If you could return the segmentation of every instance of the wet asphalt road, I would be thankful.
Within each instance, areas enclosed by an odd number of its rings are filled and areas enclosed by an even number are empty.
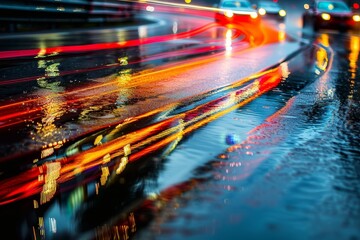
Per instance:
[[[135,39],[142,34],[146,38],[156,37],[157,44],[130,46],[126,49],[107,49],[108,45],[94,45],[105,50],[93,52],[86,47],[79,52],[72,52],[72,48],[63,48],[63,53],[39,51],[35,60],[31,54],[14,59],[3,58],[1,62],[1,103],[2,108],[1,173],[1,212],[5,220],[1,230],[19,239],[100,239],[124,239],[128,236],[135,239],[265,239],[360,239],[359,182],[359,93],[358,74],[359,34],[355,32],[324,32],[308,34],[304,40],[294,39],[279,44],[275,40],[257,46],[249,51],[249,43],[242,41],[243,33],[235,35],[233,48],[237,51],[228,60],[223,42],[226,31],[211,27],[192,37],[174,40],[159,38],[158,28],[144,28],[132,28],[128,31],[92,32],[87,39],[87,45],[117,42],[123,39]],[[66,33],[42,43],[49,48],[59,46],[77,46],[78,42],[70,42],[73,36]],[[193,20],[189,25],[165,24],[160,28],[164,34],[176,28],[189,30],[193,28]],[[41,48],[41,41],[33,39],[27,49]],[[22,45],[14,40],[9,50],[17,50]],[[196,79],[198,84],[192,84],[185,79]],[[18,107],[3,108],[19,102]],[[202,20],[197,22],[198,27],[205,26]],[[16,122],[26,115],[27,121]]]

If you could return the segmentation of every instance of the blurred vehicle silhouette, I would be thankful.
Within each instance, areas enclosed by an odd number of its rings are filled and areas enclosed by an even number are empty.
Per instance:
[[[256,10],[252,4],[249,1],[245,0],[221,0],[218,6],[219,10],[215,15],[215,19],[217,22],[226,23],[239,23],[244,22],[249,23],[253,23],[257,24],[260,23],[260,18]]]
[[[257,5],[257,9],[260,16],[264,19],[271,19],[276,20],[281,22],[285,21],[286,14],[287,14],[285,10],[282,8],[281,7],[278,2],[270,1],[259,1]]]
[[[65,24],[72,25],[88,23],[102,23],[119,22],[131,20],[135,13],[134,3],[125,1],[107,0],[34,0],[30,1],[26,0],[0,0],[0,24],[3,31],[15,31],[20,29],[20,27],[38,26],[53,28],[61,24]]]
[[[342,30],[358,28],[360,23],[360,15],[353,13],[349,6],[345,2],[341,0],[315,0],[308,4],[304,4],[305,10],[302,16],[303,24],[303,28],[307,28],[309,27],[316,31],[320,29],[331,29]]]

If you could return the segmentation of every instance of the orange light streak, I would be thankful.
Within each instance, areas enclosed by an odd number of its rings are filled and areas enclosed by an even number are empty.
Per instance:
[[[108,160],[105,164],[111,166],[113,160],[124,155],[124,147],[127,145],[131,146],[132,155],[129,155],[129,162],[135,161],[148,154],[161,148],[179,138],[179,134],[184,135],[189,133],[209,122],[249,102],[278,84],[281,81],[278,75],[280,71],[278,67],[276,70],[267,71],[266,73],[276,74],[271,76],[263,75],[258,79],[249,84],[248,86],[205,104],[199,106],[194,109],[187,112],[178,114],[170,118],[150,126],[103,144],[98,145],[93,148],[66,158],[62,158],[57,161],[60,165],[59,176],[56,181],[59,184],[69,181],[79,174],[89,169],[104,166],[104,157],[109,156]],[[41,191],[45,182],[43,173],[47,170],[46,163],[39,167],[35,167],[12,178],[0,181],[0,184],[5,187],[0,193],[0,205],[1,205],[34,195]],[[102,173],[99,170],[99,178]]]

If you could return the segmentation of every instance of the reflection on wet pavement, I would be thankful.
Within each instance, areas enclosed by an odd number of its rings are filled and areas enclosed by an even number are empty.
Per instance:
[[[269,44],[256,58],[251,59],[251,52],[247,54],[248,61],[256,61],[273,47],[271,43],[285,41],[285,35],[280,31],[270,35],[275,39],[266,39],[264,32],[255,32],[212,24],[182,34],[179,25],[173,23],[170,30],[177,36],[165,35],[159,38],[146,35],[146,31],[142,30],[142,45],[138,46],[139,40],[122,41],[128,51],[123,53],[115,42],[89,44],[80,49],[75,46],[45,47],[24,52],[24,62],[9,60],[9,67],[1,70],[5,79],[0,84],[11,87],[1,100],[0,126],[3,137],[0,179],[0,206],[5,222],[1,226],[19,238],[124,239],[180,239],[265,238],[269,236],[275,239],[341,239],[356,238],[359,234],[359,192],[358,183],[359,129],[357,109],[359,104],[357,92],[359,37],[353,36],[342,39],[348,46],[349,52],[336,52],[336,42],[330,34],[320,34],[313,44],[278,64],[244,78],[231,71],[242,55],[235,54],[247,48]],[[191,89],[195,85],[190,81],[201,78],[212,89]],[[100,48],[103,52],[72,55],[75,50],[84,53],[93,48]],[[17,78],[16,70],[20,66],[25,67],[23,78]],[[200,73],[200,78],[189,78],[189,72]],[[183,92],[188,88],[197,94],[191,97]],[[206,75],[204,65],[213,66],[212,71]],[[14,49],[7,57],[21,54]],[[152,45],[152,41],[162,42],[163,46]],[[221,66],[217,61],[220,57],[225,59]],[[345,53],[346,58],[332,58]],[[168,102],[169,95],[177,101]],[[32,61],[26,58],[34,54]],[[20,86],[26,84],[26,92]],[[176,87],[182,91],[171,91]],[[217,76],[216,69],[222,69]]]

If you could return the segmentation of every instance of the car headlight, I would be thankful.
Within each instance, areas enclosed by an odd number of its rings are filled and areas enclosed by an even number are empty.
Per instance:
[[[255,12],[252,12],[250,15],[250,16],[252,19],[256,19],[258,16],[259,15]]]
[[[279,11],[279,15],[282,17],[285,17],[286,15],[286,11],[282,9],[282,10]]]
[[[323,20],[327,21],[331,19],[331,18],[330,14],[326,13],[322,13],[321,16]]]
[[[360,22],[360,15],[355,15],[351,18],[356,22]]]
[[[264,8],[260,8],[258,11],[260,15],[265,15],[266,14],[266,10]]]

